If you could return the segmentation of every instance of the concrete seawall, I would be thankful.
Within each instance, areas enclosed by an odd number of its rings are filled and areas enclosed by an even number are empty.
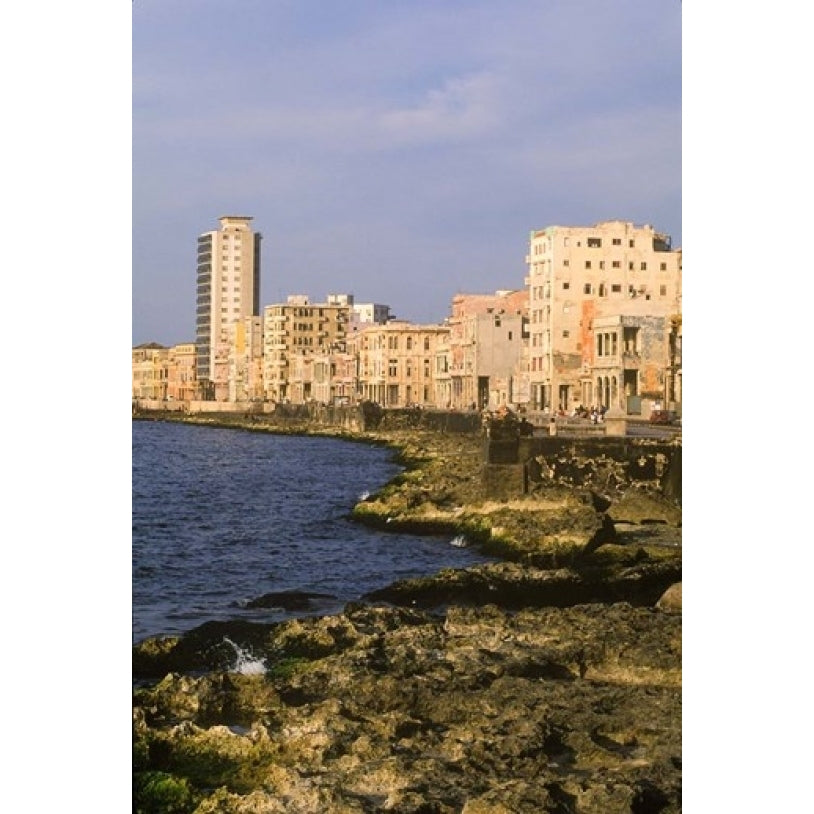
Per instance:
[[[529,493],[546,483],[591,488],[601,492],[634,486],[654,489],[680,503],[682,478],[682,449],[680,441],[666,441],[638,438],[603,436],[580,438],[552,436],[500,440],[486,439],[484,446],[485,477],[489,483],[491,492],[506,497],[520,493]]]

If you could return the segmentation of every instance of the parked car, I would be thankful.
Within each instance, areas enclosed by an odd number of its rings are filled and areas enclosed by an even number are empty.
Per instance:
[[[649,421],[651,424],[670,425],[679,423],[679,418],[676,412],[671,410],[655,410],[651,412]]]

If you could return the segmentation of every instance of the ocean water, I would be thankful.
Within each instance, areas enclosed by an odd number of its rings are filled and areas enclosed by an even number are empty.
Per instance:
[[[487,560],[458,537],[423,537],[368,529],[347,519],[352,506],[367,493],[375,492],[401,470],[388,449],[329,438],[284,436],[166,422],[136,421],[132,423],[132,582],[133,642],[155,635],[182,633],[207,621],[237,619],[268,622],[311,613],[337,613],[345,603],[401,578],[432,574],[445,567],[462,567]],[[305,610],[249,609],[247,603],[268,593],[289,591],[317,594]]]

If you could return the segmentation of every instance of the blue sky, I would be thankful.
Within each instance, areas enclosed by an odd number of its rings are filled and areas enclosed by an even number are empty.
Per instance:
[[[611,217],[652,224],[681,246],[682,23],[680,2],[581,0],[478,2],[262,0],[134,0],[132,23],[132,159],[133,344],[149,341],[171,344],[194,339],[196,237],[217,227],[220,214],[249,214],[264,237],[260,307],[299,292],[321,302],[328,293],[353,293],[358,301],[386,302],[398,316],[416,322],[442,322],[455,292],[482,293],[523,286],[528,231],[553,224],[586,225]]]

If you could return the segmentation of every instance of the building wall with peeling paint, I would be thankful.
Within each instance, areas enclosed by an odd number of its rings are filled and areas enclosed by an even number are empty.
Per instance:
[[[672,250],[670,238],[648,225],[640,226],[624,221],[604,221],[589,227],[552,226],[530,233],[527,284],[529,288],[529,382],[531,409],[570,409],[585,400],[585,384],[593,382],[591,354],[595,354],[594,323],[598,317],[612,316],[668,318],[681,313],[681,250]],[[664,357],[654,368],[647,367],[642,374],[647,388],[655,387],[668,364],[668,353],[665,346]],[[617,395],[625,389],[617,381]]]

